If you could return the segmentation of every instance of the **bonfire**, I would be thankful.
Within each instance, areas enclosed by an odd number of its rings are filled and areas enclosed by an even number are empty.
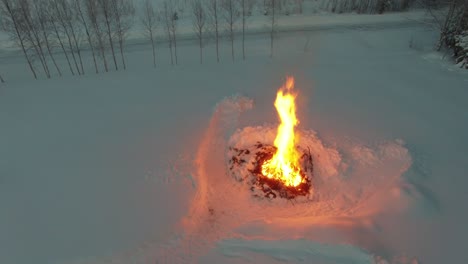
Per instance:
[[[278,126],[276,135],[273,145],[263,142],[259,142],[247,149],[243,149],[229,148],[233,155],[229,162],[231,171],[235,171],[240,166],[250,166],[249,175],[238,178],[243,181],[247,180],[251,186],[251,190],[259,197],[263,192],[263,197],[271,198],[282,197],[280,198],[292,199],[298,196],[309,196],[312,192],[312,173],[313,165],[310,150],[301,147],[297,145],[297,135],[295,129],[299,122],[296,113],[296,105],[295,100],[297,95],[294,91],[294,77],[288,77],[284,85],[278,90],[276,99],[274,105],[278,114],[280,123]]]

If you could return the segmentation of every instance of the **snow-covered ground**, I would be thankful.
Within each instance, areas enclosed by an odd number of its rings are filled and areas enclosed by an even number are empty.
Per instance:
[[[280,33],[275,43],[275,56],[269,59],[269,39],[263,35],[250,34],[246,43],[247,60],[242,62],[238,43],[235,63],[231,61],[228,43],[223,43],[221,63],[217,64],[212,44],[206,46],[204,65],[199,65],[197,45],[188,40],[179,46],[179,66],[172,67],[166,47],[158,46],[158,68],[152,68],[151,51],[147,45],[130,45],[128,55],[128,70],[94,75],[90,59],[86,76],[32,80],[22,57],[11,54],[1,57],[0,71],[9,82],[0,87],[0,263],[283,263],[373,263],[466,263],[467,214],[468,128],[468,75],[431,52],[436,33],[422,24],[397,22],[383,27],[357,27]],[[258,201],[247,195],[244,187],[225,173],[227,146],[234,144],[247,144],[256,137],[269,141],[277,121],[273,100],[286,75],[295,75],[301,134],[316,156],[317,176],[324,180],[315,187],[322,197],[317,203],[303,204]]]

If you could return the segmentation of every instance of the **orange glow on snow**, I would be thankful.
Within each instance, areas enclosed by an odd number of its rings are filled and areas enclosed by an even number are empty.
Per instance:
[[[294,87],[294,77],[288,77],[285,84],[278,90],[276,99],[274,104],[278,113],[280,119],[280,123],[277,130],[277,134],[274,143],[277,150],[273,157],[269,160],[265,161],[262,167],[262,174],[269,178],[281,181],[284,185],[294,187],[300,185],[304,180],[300,173],[300,164],[299,162],[300,156],[296,148],[296,137],[294,129],[299,122],[296,116],[296,110],[295,99],[297,94],[292,91]]]

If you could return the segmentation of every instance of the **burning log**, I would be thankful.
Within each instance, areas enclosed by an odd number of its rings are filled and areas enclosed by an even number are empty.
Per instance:
[[[312,192],[313,166],[313,159],[309,150],[302,149],[298,147],[298,151],[303,153],[300,159],[300,174],[303,180],[298,186],[288,186],[278,180],[270,178],[262,174],[262,166],[266,161],[271,159],[278,149],[274,146],[258,142],[249,149],[245,149],[229,148],[229,151],[232,155],[228,162],[231,174],[238,182],[244,182],[250,186],[250,190],[253,192],[253,196],[260,198],[274,199],[276,198],[293,199],[299,196],[310,196]]]

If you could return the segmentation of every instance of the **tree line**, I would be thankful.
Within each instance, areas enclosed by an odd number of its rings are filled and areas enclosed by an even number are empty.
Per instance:
[[[235,43],[237,36],[241,37],[242,49],[242,60],[246,58],[245,42],[248,20],[252,14],[254,7],[262,4],[263,14],[271,21],[270,34],[272,44],[277,29],[277,17],[279,13],[288,14],[292,11],[285,6],[294,6],[295,12],[302,13],[303,0],[264,0],[260,3],[255,0],[189,0],[188,5],[188,15],[192,22],[194,34],[197,40],[199,48],[199,57],[200,63],[203,63],[203,52],[205,44],[209,39],[215,43],[216,61],[220,61],[219,47],[221,39],[225,39],[229,42],[231,54],[231,58],[234,62],[236,56]],[[177,0],[164,0],[160,6],[155,6],[151,0],[145,0],[141,12],[141,22],[145,34],[152,46],[153,64],[156,68],[156,47],[158,34],[164,33],[168,44],[172,64],[178,64],[177,47],[178,11],[180,6]],[[273,43],[270,54],[272,57],[273,51]]]
[[[0,25],[2,30],[7,33],[12,43],[21,51],[30,71],[36,80],[41,74],[46,77],[61,76],[66,70],[73,75],[86,75],[83,53],[89,53],[92,58],[94,73],[107,72],[112,69],[116,71],[127,68],[125,53],[126,41],[132,27],[139,22],[152,48],[153,66],[157,65],[157,43],[167,42],[172,65],[178,65],[177,43],[178,23],[182,4],[177,0],[164,0],[156,5],[150,0],[145,0],[142,6],[136,9],[132,0],[0,0]],[[242,42],[242,58],[246,59],[245,40],[248,20],[257,4],[262,12],[271,19],[271,55],[273,55],[273,40],[276,32],[277,16],[282,10],[288,15],[292,8],[298,13],[302,13],[303,0],[264,0],[257,2],[253,0],[189,0],[183,3],[188,11],[186,15],[191,18],[200,53],[200,63],[203,63],[203,49],[208,39],[213,40],[215,44],[217,62],[220,61],[219,47],[221,38],[227,39],[230,44],[232,61],[236,58],[235,39],[239,36]],[[60,64],[59,55],[65,62],[65,68]],[[0,82],[4,81],[0,74]]]
[[[381,14],[385,12],[392,11],[402,11],[408,9],[416,0],[324,0],[322,3],[322,8],[329,11],[336,13],[353,12],[371,14]]]
[[[63,70],[59,65],[55,57],[58,49],[65,57],[69,71],[73,75],[85,75],[85,68],[83,64],[83,50],[90,50],[93,59],[95,72],[108,71],[112,66],[117,70],[121,67],[125,70],[126,64],[124,53],[124,45],[128,32],[132,25],[135,10],[131,0],[0,0],[0,12],[2,29],[9,35],[10,39],[22,52],[32,74],[36,80],[40,71],[49,79],[54,72],[61,77]]]

